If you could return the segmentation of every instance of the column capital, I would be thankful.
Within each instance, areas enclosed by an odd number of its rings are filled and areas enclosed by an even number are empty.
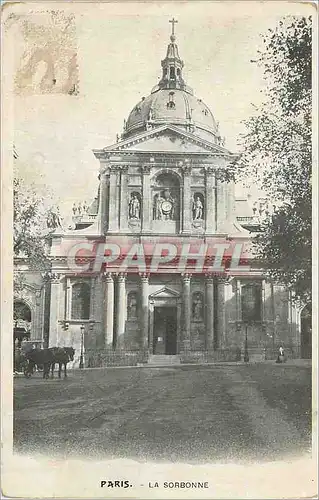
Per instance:
[[[114,281],[113,277],[113,273],[105,272],[103,272],[103,276],[105,279],[105,281],[109,283]]]
[[[150,174],[151,168],[152,168],[152,164],[144,163],[146,164],[143,164],[140,168],[143,175],[147,175]]]
[[[215,275],[213,274],[208,273],[206,274],[205,275],[205,279],[206,283],[213,284],[214,284],[215,280]]]
[[[119,166],[116,164],[110,164],[109,167],[109,172],[112,174],[117,173],[118,169],[119,171]]]
[[[140,278],[142,283],[148,283],[150,275],[149,273],[139,273]]]
[[[224,284],[222,285],[229,284],[231,280],[231,278],[229,276],[218,276],[217,279],[217,284]]]
[[[106,184],[109,179],[109,170],[108,166],[106,166],[100,171],[99,178],[100,182]]]
[[[51,283],[57,284],[60,283],[60,280],[62,276],[62,274],[55,272],[49,272],[47,275],[48,280],[52,282]]]
[[[216,173],[216,169],[211,165],[206,165],[204,168],[207,176],[212,176]]]
[[[129,168],[130,167],[126,164],[122,165],[120,165],[119,168],[122,174],[123,173],[127,173]]]
[[[187,284],[191,282],[190,281],[192,276],[193,275],[188,273],[184,273],[180,276],[182,276],[183,283]]]
[[[183,164],[181,167],[182,172],[184,177],[186,176],[190,176],[192,171],[192,165],[189,163],[185,163],[187,164]]]
[[[117,282],[120,283],[125,283],[126,278],[127,274],[125,273],[117,273],[116,276]]]

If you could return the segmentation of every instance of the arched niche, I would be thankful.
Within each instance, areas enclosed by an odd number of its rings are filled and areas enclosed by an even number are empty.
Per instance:
[[[141,195],[139,191],[132,191],[130,194],[128,204],[128,219],[131,221],[140,221],[142,212],[142,199]]]
[[[203,193],[201,192],[195,192],[193,193],[192,202],[192,220],[195,222],[203,221],[205,217],[205,198]]]
[[[194,292],[192,295],[192,321],[195,322],[203,322],[204,320],[204,296],[202,292]]]
[[[160,173],[154,178],[152,188],[153,221],[170,222],[179,222],[180,218],[180,182],[178,176],[168,170]]]
[[[132,291],[128,293],[127,300],[127,319],[132,321],[136,321],[138,316],[138,292],[136,291]]]

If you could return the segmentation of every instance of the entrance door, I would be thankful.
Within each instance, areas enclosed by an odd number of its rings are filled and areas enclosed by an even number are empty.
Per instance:
[[[172,355],[176,354],[177,350],[177,307],[154,307],[154,327],[153,350],[153,354],[161,354]]]

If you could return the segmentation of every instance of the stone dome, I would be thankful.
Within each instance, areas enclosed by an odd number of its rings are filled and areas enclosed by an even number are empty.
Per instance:
[[[182,75],[184,64],[180,58],[174,32],[174,26],[175,20],[172,20],[173,24],[172,26],[173,30],[167,50],[166,58],[161,61],[162,71],[162,77],[158,84],[152,90],[150,95],[138,102],[129,115],[128,119],[124,123],[124,129],[122,137],[126,138],[139,133],[145,130],[149,130],[164,124],[170,124],[176,126],[201,137],[206,140],[219,144],[221,140],[217,124],[211,111],[203,101],[194,96],[192,89],[186,85]]]
[[[125,125],[124,138],[145,130],[164,124],[171,124],[182,128],[195,134],[200,136],[204,139],[218,143],[220,138],[217,125],[212,113],[206,104],[188,91],[174,88],[169,89],[165,88],[157,88],[147,97],[142,99],[132,110]]]

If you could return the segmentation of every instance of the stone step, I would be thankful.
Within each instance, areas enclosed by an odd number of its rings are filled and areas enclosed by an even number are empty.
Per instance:
[[[177,355],[151,355],[149,359],[148,364],[152,365],[161,366],[173,365],[180,364],[180,357]]]

